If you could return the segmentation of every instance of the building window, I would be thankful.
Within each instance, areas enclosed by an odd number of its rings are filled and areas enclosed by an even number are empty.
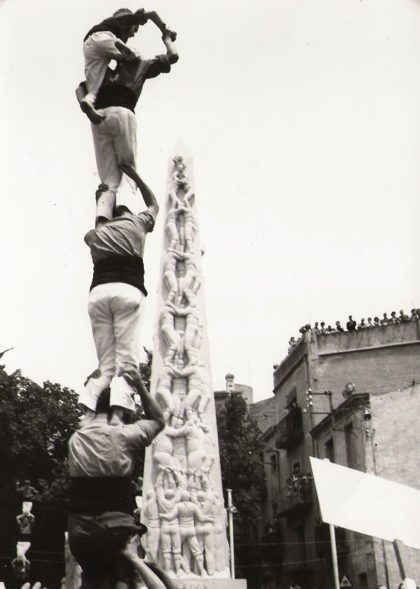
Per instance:
[[[271,454],[270,458],[271,468],[271,472],[275,473],[277,470],[277,458],[276,454]]]
[[[325,442],[325,452],[326,458],[328,458],[331,462],[335,462],[334,443],[334,441],[332,437]]]
[[[292,407],[290,406],[296,405],[297,397],[297,392],[296,387],[292,387],[294,388],[287,394],[286,401],[286,405],[289,410]]]
[[[367,573],[362,573],[358,575],[359,581],[359,585],[360,589],[366,589],[368,588]]]
[[[278,505],[277,501],[273,501],[272,504],[272,509],[273,519],[276,515],[278,510]]]
[[[354,431],[353,424],[351,423],[346,425],[344,429],[346,452],[347,467],[352,468],[356,468],[356,458],[354,440]]]

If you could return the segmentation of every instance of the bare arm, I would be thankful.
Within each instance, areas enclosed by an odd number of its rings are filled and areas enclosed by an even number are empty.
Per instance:
[[[151,20],[159,29],[162,33],[163,34],[167,33],[172,41],[175,41],[177,36],[176,32],[173,31],[167,28],[166,24],[162,21],[158,14],[154,11],[152,11],[144,13],[144,17],[148,20]]]
[[[161,579],[167,589],[176,589],[176,587],[173,582],[170,578],[156,563],[152,562],[146,562],[147,566]]]
[[[175,63],[179,60],[179,56],[177,51],[173,43],[173,40],[168,32],[164,32],[162,36],[163,44],[164,42],[167,52],[167,56],[170,63],[170,64],[174,64]]]
[[[75,94],[76,92],[76,97],[78,101],[79,105],[80,105],[82,101],[85,97],[87,95],[87,91],[86,84],[83,80],[76,89]]]
[[[163,429],[165,425],[163,414],[159,405],[150,395],[146,389],[138,371],[132,371],[122,374],[129,384],[133,386],[140,396],[146,418],[155,421],[159,424],[159,432]]]
[[[186,316],[190,314],[191,312],[189,307],[181,308],[176,306],[172,303],[171,302],[167,302],[166,305],[176,313],[176,315],[182,316]]]
[[[122,553],[132,565],[142,578],[145,584],[148,589],[165,589],[165,585],[155,573],[147,565],[138,555],[138,537],[133,536],[127,543]]]
[[[157,216],[159,210],[159,206],[155,196],[152,191],[147,185],[141,178],[138,174],[134,167],[126,164],[120,164],[121,170],[129,176],[133,180],[134,180],[140,191],[142,195],[144,201],[146,205],[149,209],[154,218]]]

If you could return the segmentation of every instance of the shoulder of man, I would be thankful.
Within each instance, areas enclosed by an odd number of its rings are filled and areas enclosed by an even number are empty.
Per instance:
[[[162,73],[169,73],[171,70],[171,64],[167,55],[165,54],[160,54],[149,60],[147,60],[147,65],[146,78],[152,78],[157,76]]]
[[[157,421],[142,418],[134,423],[122,426],[121,427],[124,434],[134,446],[134,447],[147,446],[151,443],[156,436],[161,431],[161,427]]]

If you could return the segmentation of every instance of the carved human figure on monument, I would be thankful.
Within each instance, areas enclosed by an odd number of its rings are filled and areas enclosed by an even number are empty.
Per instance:
[[[204,440],[205,436],[208,431],[208,427],[196,416],[192,415],[182,427],[178,428],[171,428],[172,432],[170,435],[173,437],[185,436],[186,444],[186,448],[188,472],[189,475],[200,472],[204,463],[205,455],[205,447]]]
[[[172,249],[167,253],[164,265],[163,275],[163,279],[168,291],[166,302],[173,302],[179,291],[177,269],[177,262],[180,258],[179,253]]]
[[[147,559],[157,563],[158,557],[160,534],[160,523],[159,510],[157,502],[156,493],[152,487],[147,493],[142,515],[143,520],[148,529],[147,533],[143,538],[143,543],[145,550]]]
[[[188,306],[184,307],[175,306],[174,304],[168,302],[167,306],[179,317],[185,317],[184,347],[187,354],[189,363],[196,364],[198,360],[198,356],[203,338],[203,326],[200,313],[194,300]]]
[[[156,390],[156,399],[161,406],[164,413],[166,423],[171,423],[171,417],[174,416],[176,417],[181,415],[181,400],[178,394],[173,394],[172,387],[173,378],[178,376],[179,372],[175,365],[167,362],[165,366],[162,368]]]
[[[182,333],[176,330],[174,326],[174,311],[172,306],[169,304],[163,306],[160,316],[160,332],[166,345],[166,352],[164,356],[164,364],[172,362],[176,353],[181,354],[183,353],[183,340]],[[186,346],[186,341],[184,345]],[[185,333],[186,336],[187,331]]]
[[[203,522],[198,521],[196,524],[196,532],[200,550],[204,553],[206,570],[209,575],[213,575],[215,572],[215,556],[214,533],[214,524],[216,517],[216,506],[211,492],[206,493],[204,490],[198,490],[196,494],[197,501],[203,515],[211,517],[211,521]]]
[[[195,261],[195,252],[180,252],[177,250],[171,250],[172,253],[179,259],[183,260],[185,268],[184,274],[178,278],[178,290],[177,303],[180,304],[184,296],[188,304],[192,302],[194,297],[198,292],[201,285],[201,281],[197,265]],[[169,300],[172,302],[173,298]]]
[[[195,197],[194,193],[191,189],[184,195],[182,205],[179,210],[183,212],[182,219],[182,230],[180,230],[180,241],[181,245],[185,250],[187,252],[193,252],[193,243],[197,228],[194,212],[190,201]]]
[[[172,564],[176,574],[180,574],[182,565],[181,550],[181,539],[178,518],[175,512],[172,517],[165,517],[172,513],[176,505],[180,500],[182,495],[181,480],[178,472],[165,469],[158,474],[155,484],[156,495],[159,511],[159,515],[161,523],[160,534],[160,545],[162,556],[164,570],[168,571],[172,570]]]
[[[184,402],[185,413],[188,420],[195,411],[201,419],[206,411],[210,401],[209,384],[209,375],[204,363],[200,361],[196,364],[190,364],[185,367],[170,365],[174,375],[183,378],[188,378],[188,382],[187,393]]]
[[[174,445],[173,438],[178,438],[184,435],[182,428],[175,428],[167,424],[164,429],[154,441],[152,448],[153,448],[152,453],[153,461],[157,468],[169,468],[175,471],[178,471],[184,467],[178,456],[174,455]]]
[[[200,522],[204,523],[213,521],[213,518],[203,515],[201,511],[197,505],[191,501],[190,493],[186,490],[183,490],[181,498],[181,502],[177,504],[173,510],[166,514],[161,514],[161,518],[171,520],[176,518],[179,523],[180,536],[182,545],[186,543],[191,553],[194,567],[199,575],[201,576],[205,575],[203,554],[199,546],[196,534],[195,527],[196,522]],[[184,558],[187,559],[187,554],[183,552]],[[187,573],[189,573],[187,561]]]
[[[112,219],[118,189],[124,173],[128,176],[131,189],[134,195],[137,187],[141,190],[136,165],[137,146],[135,108],[146,80],[170,71],[172,65],[179,59],[171,39],[171,32],[165,29],[162,38],[167,53],[146,61],[131,52],[129,60],[120,61],[115,71],[107,69],[100,87],[96,89],[97,93],[94,103],[89,98],[89,90],[83,81],[75,92],[80,105],[88,113],[94,111],[99,117],[92,126],[92,130],[98,173],[104,190],[97,194],[96,213],[97,222]],[[93,34],[95,27],[88,34],[87,43],[92,43],[96,34],[103,34],[103,30]],[[89,102],[95,106],[90,108]]]
[[[177,223],[177,219],[179,211],[180,211],[181,203],[177,196],[175,191],[171,190],[168,195],[170,204],[167,214],[165,229],[169,239],[169,248],[175,248],[176,244],[180,244],[180,237],[178,228]]]

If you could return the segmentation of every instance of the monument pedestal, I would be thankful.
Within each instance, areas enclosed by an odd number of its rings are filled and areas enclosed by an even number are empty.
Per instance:
[[[178,589],[247,589],[247,581],[244,579],[235,579],[207,577],[197,577],[195,578],[173,578],[171,579]]]

